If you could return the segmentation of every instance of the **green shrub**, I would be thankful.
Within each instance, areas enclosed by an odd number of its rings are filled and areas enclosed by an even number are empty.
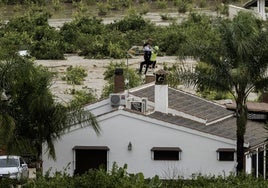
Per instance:
[[[175,3],[176,7],[177,5],[178,11],[179,13],[183,13],[187,12],[188,8],[188,1],[186,0],[176,0]]]
[[[157,8],[160,9],[166,9],[168,4],[166,3],[169,3],[165,0],[157,0]]]
[[[207,3],[206,0],[201,0],[199,3],[199,7],[202,8],[206,7]]]
[[[12,186],[16,187],[16,185],[18,185],[22,183],[23,183],[25,182],[21,182],[15,179],[12,179],[4,178],[0,180],[0,188],[5,188],[12,187]]]
[[[66,53],[74,53],[78,51],[79,47],[77,44],[77,42],[80,32],[78,27],[77,27],[75,22],[66,22],[61,28],[59,33],[62,37],[64,42],[64,48]]]
[[[140,31],[144,29],[148,24],[142,17],[142,16],[135,14],[130,14],[126,16],[123,19],[116,22],[110,25],[110,28],[118,30],[122,32],[126,32],[131,30]]]
[[[114,87],[114,72],[116,68],[123,68],[123,70],[124,78],[128,80],[129,83],[127,84],[126,82],[125,87],[125,89],[132,88],[141,85],[142,81],[138,74],[137,74],[136,70],[133,69],[128,67],[127,66],[125,62],[117,63],[119,62],[111,62],[106,68],[105,72],[104,73],[104,80],[108,81],[107,82],[103,88],[101,98],[103,98],[108,97],[110,93],[113,93]]]
[[[87,75],[86,70],[83,68],[79,66],[77,66],[75,67],[71,66],[67,68],[66,77],[67,83],[78,85],[81,85],[84,79]]]
[[[104,3],[100,3],[102,2],[98,3],[97,2],[98,8],[98,12],[99,10],[98,14],[99,16],[103,16],[107,15],[111,8],[110,4]]]
[[[131,0],[109,0],[109,4],[111,8],[111,10],[119,10],[123,8],[127,8],[131,6],[132,2]]]
[[[221,5],[217,5],[216,10],[217,12],[221,14],[226,15],[228,16],[229,14],[229,9],[228,5],[224,4],[219,4]]]
[[[70,103],[71,106],[79,106],[84,105],[88,103],[91,103],[97,101],[97,97],[95,93],[92,89],[85,89],[78,91],[74,91],[73,96],[74,98]]]

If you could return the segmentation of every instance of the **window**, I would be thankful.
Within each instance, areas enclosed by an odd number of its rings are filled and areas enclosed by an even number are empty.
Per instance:
[[[107,170],[108,158],[108,154],[109,148],[106,146],[75,146],[74,148],[73,146],[75,160],[74,163],[75,163],[75,167],[74,174],[82,174],[86,172],[90,169],[98,169],[103,168],[101,169]]]
[[[154,147],[150,150],[152,151],[152,156],[154,160],[180,160],[180,155],[181,149],[178,147]]]
[[[234,161],[234,157],[235,149],[229,148],[219,148],[217,151],[218,160],[221,161]]]

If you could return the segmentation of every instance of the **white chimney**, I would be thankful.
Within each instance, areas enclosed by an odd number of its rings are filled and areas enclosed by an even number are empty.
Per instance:
[[[168,87],[166,79],[166,71],[162,70],[160,70],[156,72],[155,89],[155,111],[158,111],[164,113],[168,113]]]

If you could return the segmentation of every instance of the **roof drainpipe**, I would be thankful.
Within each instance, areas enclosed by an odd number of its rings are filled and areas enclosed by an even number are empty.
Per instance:
[[[168,87],[166,77],[166,71],[162,70],[160,70],[156,72],[155,87],[155,111],[158,111],[164,113],[168,113]]]

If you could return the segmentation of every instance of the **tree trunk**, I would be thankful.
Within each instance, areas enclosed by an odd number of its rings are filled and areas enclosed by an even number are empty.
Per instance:
[[[236,166],[237,173],[240,173],[244,171],[244,146],[243,148],[244,142],[244,135],[240,135],[238,132],[238,129],[237,132],[237,168]]]
[[[237,173],[241,173],[244,172],[244,137],[246,129],[247,117],[247,108],[245,104],[244,106],[243,100],[242,102],[241,100],[237,102],[237,112],[236,110],[237,119],[236,123],[237,127],[237,168],[236,166]]]

